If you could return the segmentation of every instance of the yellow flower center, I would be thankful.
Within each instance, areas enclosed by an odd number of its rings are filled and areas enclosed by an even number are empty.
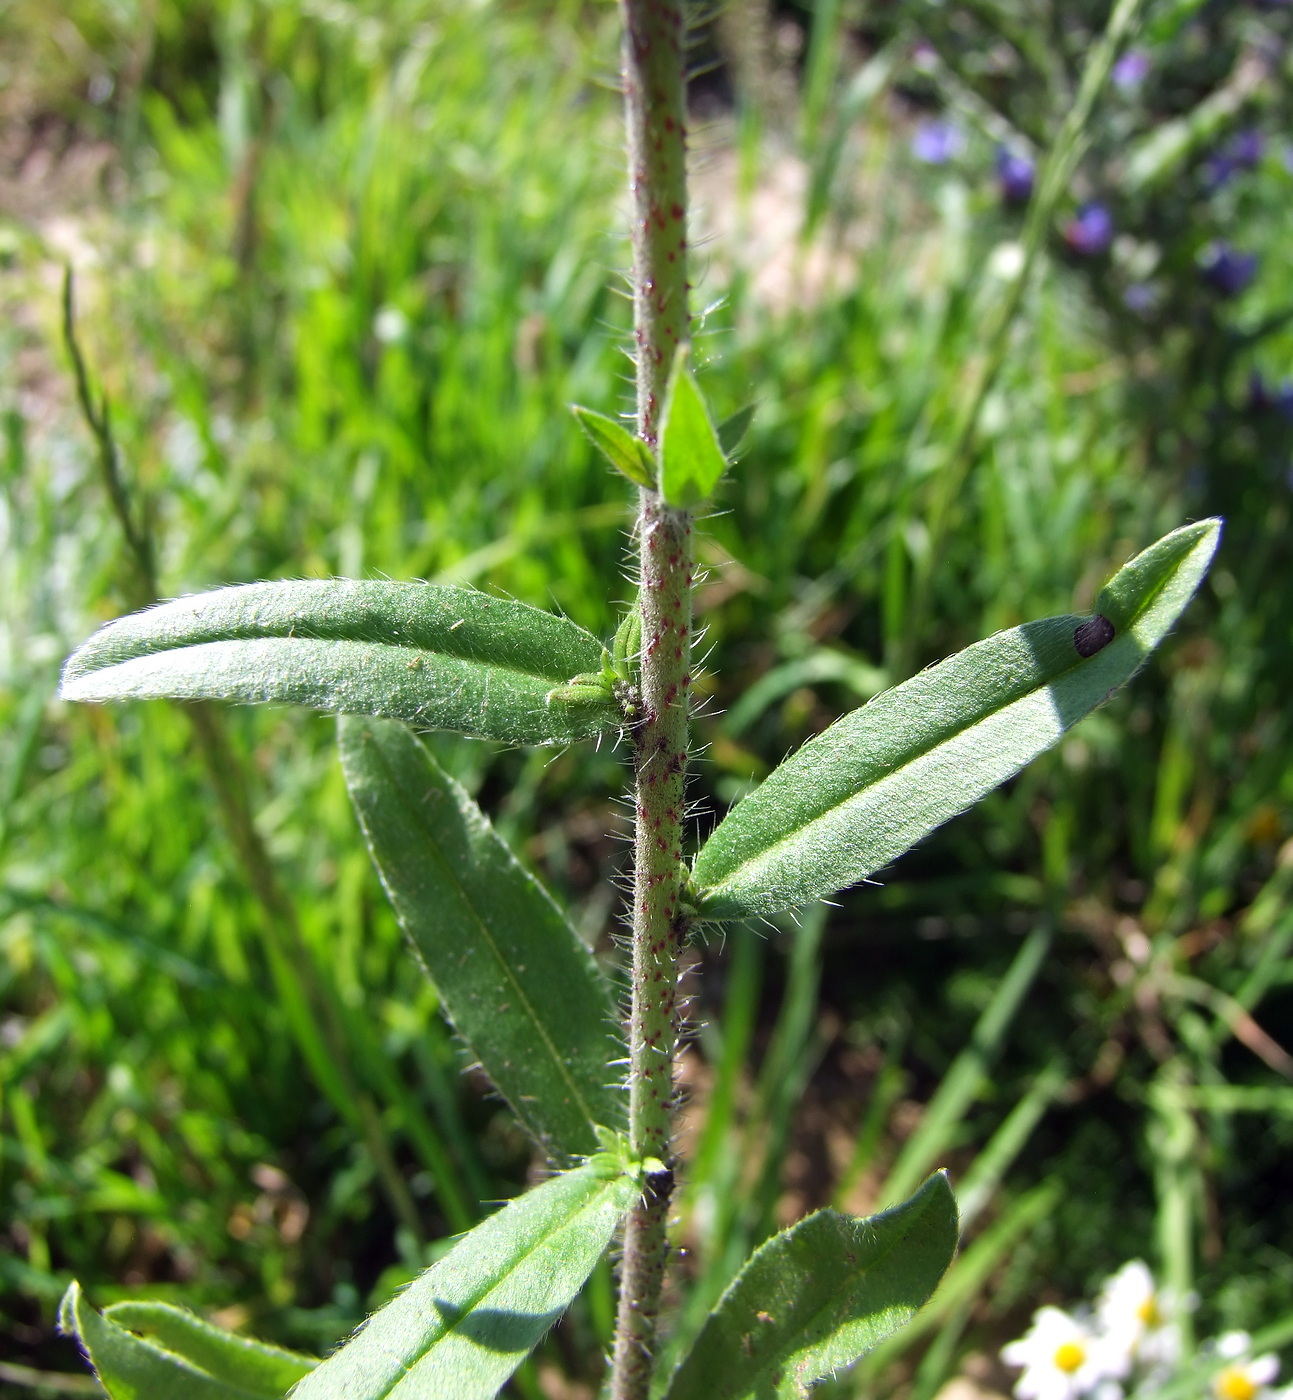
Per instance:
[[[1136,1310],[1138,1319],[1148,1328],[1153,1328],[1159,1326],[1162,1320],[1155,1296],[1150,1293],[1138,1306]]]
[[[1060,1370],[1069,1374],[1076,1372],[1082,1365],[1086,1358],[1085,1348],[1077,1341],[1066,1341],[1057,1348],[1053,1356],[1054,1365]],[[1251,1395],[1237,1396],[1227,1394],[1222,1400],[1252,1400]]]
[[[1253,1400],[1257,1393],[1258,1387],[1242,1367],[1234,1366],[1225,1369],[1218,1375],[1214,1383],[1215,1391],[1220,1400]]]

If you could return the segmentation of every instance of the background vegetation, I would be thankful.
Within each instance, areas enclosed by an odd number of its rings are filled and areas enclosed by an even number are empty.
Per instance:
[[[929,1396],[960,1369],[989,1390],[1009,1383],[992,1358],[1039,1302],[1076,1299],[1133,1254],[1199,1296],[1198,1330],[1270,1325],[1293,1315],[1293,1077],[1291,684],[1293,420],[1289,7],[1158,0],[1091,124],[1089,148],[970,442],[955,446],[986,318],[1018,240],[1022,171],[1055,134],[1104,2],[782,5],[737,0],[697,27],[694,92],[701,379],[721,412],[758,404],[749,444],[702,542],[710,662],[695,791],[709,822],[751,779],[846,708],[985,633],[1078,606],[1134,551],[1187,517],[1227,516],[1220,559],[1178,633],[1136,683],[1015,782],[838,906],[697,948],[681,1267],[698,1277],[697,1315],[763,1234],[828,1200],[866,1211],[900,1196],[929,1164],[950,1164],[970,1220],[966,1252],[922,1331],[839,1384],[839,1392]],[[326,1349],[491,1201],[515,1193],[537,1166],[517,1126],[465,1066],[379,890],[346,799],[327,720],[280,710],[230,711],[231,764],[295,915],[251,877],[180,707],[65,707],[52,699],[60,659],[98,623],[138,602],[138,585],[75,392],[61,330],[62,265],[77,268],[81,345],[110,406],[123,471],[167,596],[249,579],[342,574],[475,582],[608,629],[622,600],[628,497],[583,441],[565,404],[627,409],[616,10],[603,3],[12,0],[4,8],[0,213],[0,998],[0,1388],[77,1365],[51,1324],[72,1276],[94,1298],[172,1296],[291,1346]],[[615,752],[515,753],[438,735],[432,743],[614,960],[625,773]],[[527,1395],[588,1396],[611,1322],[605,1274],[514,1385]],[[372,1113],[360,1122],[340,1106],[339,1073],[361,1086]]]

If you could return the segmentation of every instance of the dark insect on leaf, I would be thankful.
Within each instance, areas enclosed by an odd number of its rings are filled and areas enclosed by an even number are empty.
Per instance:
[[[1109,619],[1101,614],[1097,614],[1077,627],[1074,632],[1074,646],[1079,656],[1085,659],[1095,655],[1110,643],[1115,635],[1115,627]]]

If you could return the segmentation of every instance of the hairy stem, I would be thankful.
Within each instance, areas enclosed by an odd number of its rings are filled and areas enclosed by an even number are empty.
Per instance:
[[[682,838],[690,676],[692,556],[690,515],[668,506],[654,490],[642,489],[638,520],[642,651],[640,659],[641,717],[634,730],[636,819],[630,1043],[630,1136],[637,1155],[660,1161],[626,1224],[612,1380],[612,1400],[644,1400],[649,1391],[661,1292],[668,1250],[667,1225],[672,1183],[677,960],[684,934]],[[686,241],[684,14],[678,0],[624,0],[623,62],[633,227],[638,433],[654,446],[670,366],[689,329]]]

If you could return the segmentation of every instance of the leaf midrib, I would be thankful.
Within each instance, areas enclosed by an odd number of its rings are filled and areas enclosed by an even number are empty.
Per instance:
[[[375,745],[383,767],[417,824],[427,835],[436,859],[473,919],[508,983],[525,1009],[527,1015],[552,1060],[556,1064],[559,1076],[568,1086],[590,1129],[595,1133],[597,1123],[581,1089],[572,1076],[533,1006],[485,922],[481,918],[456,872],[444,856],[421,810],[399,782],[380,745]],[[447,792],[451,799],[456,797],[450,786]]]
[[[340,636],[328,637],[301,635],[291,632],[269,632],[249,637],[212,638],[202,641],[186,641],[168,645],[159,645],[131,656],[108,661],[103,664],[77,670],[68,678],[72,684],[105,674],[138,661],[144,661],[172,652],[195,652],[207,647],[236,647],[277,642],[307,642],[325,645],[342,644],[380,651],[403,652],[418,658],[444,659],[486,671],[495,671],[540,683],[549,688],[567,678],[560,676],[548,676],[516,666],[511,666],[494,661],[485,661],[455,652],[408,644]]]
[[[370,1400],[384,1400],[415,1368],[433,1349],[444,1341],[530,1258],[560,1234],[569,1229],[589,1210],[599,1205],[607,1193],[624,1178],[618,1177],[613,1180],[601,1182],[597,1190],[555,1229],[545,1234],[520,1254],[513,1256],[504,1273],[462,1304],[452,1304],[461,1311],[444,1329],[429,1341],[403,1369],[402,1373]],[[437,1316],[441,1316],[437,1304]]]
[[[912,766],[933,752],[959,738],[979,725],[1045,690],[1052,688],[1092,658],[1080,660],[1042,683],[1031,687],[1004,704],[981,714],[970,722],[950,731],[946,731],[929,743],[915,750],[910,750],[902,759],[875,776],[840,800],[820,809],[808,821],[744,858],[717,883],[701,891],[702,904],[707,895],[720,895],[744,869],[771,856],[781,848],[801,837],[807,831],[868,791]]]

